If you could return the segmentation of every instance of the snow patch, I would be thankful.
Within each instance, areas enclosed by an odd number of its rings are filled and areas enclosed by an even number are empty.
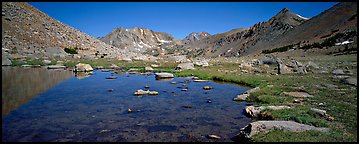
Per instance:
[[[342,42],[336,43],[334,44],[336,45],[345,45],[351,43],[353,43],[353,41],[349,41],[347,40]]]
[[[308,18],[304,17],[298,14],[296,14],[297,16],[301,18],[306,20],[310,18]]]

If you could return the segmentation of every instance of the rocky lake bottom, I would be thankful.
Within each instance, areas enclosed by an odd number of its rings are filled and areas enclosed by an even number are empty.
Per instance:
[[[245,106],[250,105],[244,102],[237,102],[232,100],[235,96],[250,89],[233,84],[227,84],[210,81],[206,82],[195,82],[190,78],[180,78],[176,77],[172,79],[156,80],[154,74],[144,75],[123,73],[119,74],[97,70],[87,77],[77,77],[69,70],[48,70],[41,68],[2,68],[3,75],[17,73],[15,77],[3,80],[3,114],[6,108],[8,112],[2,119],[2,141],[30,141],[34,142],[41,141],[108,141],[112,142],[121,141],[131,142],[148,141],[164,142],[169,141],[232,141],[241,128],[253,121],[246,117],[244,111]],[[145,90],[145,86],[149,86],[148,90],[160,92],[158,95],[151,95],[135,96],[134,91],[141,89]],[[42,85],[55,85],[41,90],[31,96],[25,96],[30,91]],[[221,137],[220,139],[212,139],[207,136],[212,134]],[[212,90],[204,90],[203,86],[211,86]],[[112,75],[118,77],[115,79],[105,79]],[[6,103],[22,102],[14,106]],[[15,93],[16,90],[24,93]],[[39,72],[43,74],[33,75]]]

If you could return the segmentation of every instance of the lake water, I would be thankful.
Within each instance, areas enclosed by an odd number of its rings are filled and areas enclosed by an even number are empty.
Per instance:
[[[68,70],[48,70],[40,68],[29,68],[25,70],[21,68],[3,68],[2,93],[3,106],[2,129],[2,141],[63,141],[99,141],[122,142],[157,141],[161,142],[176,141],[232,141],[240,129],[252,121],[244,115],[244,107],[250,104],[243,102],[236,102],[232,100],[235,96],[244,92],[247,88],[232,84],[222,84],[211,81],[207,82],[195,82],[190,78],[175,78],[168,80],[156,80],[154,75],[118,74],[107,72],[96,71],[91,75],[81,75],[77,77]],[[145,90],[146,85],[150,86],[149,90],[160,92],[155,96],[133,96],[134,92],[139,89]],[[221,139],[210,139],[205,136],[211,134],[219,135]],[[104,79],[112,75],[116,75],[118,79]],[[212,90],[204,90],[202,86],[212,86]],[[129,113],[128,109],[139,111]],[[180,91],[185,87],[189,91]],[[171,84],[174,80],[178,84]],[[24,96],[24,92],[29,94]],[[4,70],[7,75],[4,76]]]

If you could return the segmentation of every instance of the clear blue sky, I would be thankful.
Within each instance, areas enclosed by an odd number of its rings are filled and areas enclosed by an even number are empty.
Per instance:
[[[143,27],[158,32],[166,32],[172,35],[176,38],[182,39],[191,32],[198,32],[205,31],[211,34],[216,34],[225,32],[237,28],[247,28],[261,21],[267,21],[285,7],[297,14],[309,18],[317,15],[338,3],[339,2],[221,2],[132,2],[30,2],[31,5],[52,17],[60,21],[94,37],[104,36],[110,32],[115,28],[122,26],[126,28]]]

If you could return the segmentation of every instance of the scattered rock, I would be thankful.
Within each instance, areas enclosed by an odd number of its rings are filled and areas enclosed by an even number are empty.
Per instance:
[[[208,82],[208,80],[205,80],[195,79],[194,82]]]
[[[134,95],[138,96],[143,95],[149,94],[150,95],[157,95],[160,93],[156,91],[151,91],[147,90],[145,91],[141,89],[139,91],[138,89],[135,93],[134,91]]]
[[[220,139],[221,137],[217,135],[211,134],[206,136],[209,138],[212,139]]]
[[[302,124],[292,121],[257,121],[249,124],[243,128],[240,129],[240,134],[239,132],[238,137],[245,138],[249,138],[256,134],[260,132],[262,132],[266,133],[272,130],[282,130],[292,132],[302,132],[311,130],[323,132],[329,132],[330,129],[328,128],[321,128],[308,125]]]
[[[158,95],[160,93],[156,91],[151,91],[147,94],[152,95]]]
[[[96,66],[95,69],[103,69],[105,67],[101,66]]]
[[[49,60],[43,60],[42,62],[47,65],[52,63],[51,62],[50,60]]]
[[[155,77],[158,78],[172,78],[175,76],[171,73],[155,73]]]
[[[154,70],[152,67],[147,67],[149,66],[145,67],[145,71],[148,72],[150,72]]]
[[[304,98],[309,97],[313,97],[313,96],[305,92],[282,92],[285,94],[290,96]]]
[[[112,130],[102,130],[98,133],[103,133],[110,132]]]
[[[345,72],[341,69],[335,69],[337,70],[333,70],[332,73],[332,74],[337,75],[345,75]]]
[[[48,68],[46,69],[62,69],[66,68],[66,66],[58,65],[50,65],[46,67]]]
[[[107,77],[105,78],[107,79],[117,79],[117,76],[109,76]]]
[[[207,90],[211,90],[213,88],[209,86],[204,86],[203,89]]]
[[[113,69],[101,69],[101,72],[109,72]]]
[[[111,64],[110,68],[113,69],[119,68],[120,67],[114,64]]]
[[[311,112],[320,116],[325,116],[326,115],[326,111],[324,110],[317,109],[315,108],[311,108],[310,110]]]
[[[347,84],[355,86],[357,86],[357,78],[355,77],[348,77],[350,78],[345,78],[340,80],[341,83]]]
[[[26,65],[21,65],[21,67],[32,67],[32,65],[30,65],[24,64]]]
[[[194,64],[192,63],[183,63],[179,64],[176,68],[176,70],[191,70],[195,69],[194,66]]]
[[[82,72],[93,71],[93,67],[92,69],[91,65],[83,63],[80,63],[76,65],[74,71],[77,72]]]
[[[261,111],[269,109],[267,110],[279,110],[290,109],[290,107],[288,106],[247,106],[245,109],[246,112],[249,116],[254,117],[258,117],[258,115],[259,115]]]
[[[238,95],[232,100],[237,101],[245,101],[248,96],[250,96],[250,93],[256,92],[260,90],[260,88],[258,87],[251,89],[247,91],[240,95]]]
[[[128,113],[136,112],[140,112],[140,110],[133,110],[129,108],[128,111]]]
[[[151,67],[156,68],[158,68],[160,66],[156,64],[152,64]]]
[[[3,54],[2,55],[2,66],[8,66],[12,65],[12,63],[10,59]]]

